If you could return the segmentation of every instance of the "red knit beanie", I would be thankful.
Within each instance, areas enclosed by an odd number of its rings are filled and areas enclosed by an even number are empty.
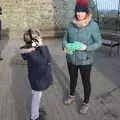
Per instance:
[[[89,4],[89,0],[78,0],[76,1],[75,12],[81,12],[79,11],[87,12],[88,14],[89,10],[88,5]]]

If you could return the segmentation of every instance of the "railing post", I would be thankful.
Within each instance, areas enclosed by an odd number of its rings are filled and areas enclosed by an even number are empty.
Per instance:
[[[116,32],[118,29],[120,30],[119,22],[120,18],[119,19],[120,16],[120,0],[119,0],[118,7],[118,13],[116,14],[118,14],[116,27]],[[117,27],[119,26],[119,28]]]
[[[99,14],[98,6],[97,1],[98,0],[95,0],[95,3],[97,7],[96,6],[97,10],[97,20],[99,25],[100,25]]]

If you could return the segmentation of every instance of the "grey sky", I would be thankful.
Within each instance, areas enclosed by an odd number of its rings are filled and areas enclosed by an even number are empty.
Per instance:
[[[104,9],[105,10],[105,9],[110,9],[111,10],[111,9],[118,9],[118,3],[119,3],[119,0],[96,0],[97,1],[98,8],[101,10],[101,9],[103,10]],[[95,0],[94,0],[95,1]]]

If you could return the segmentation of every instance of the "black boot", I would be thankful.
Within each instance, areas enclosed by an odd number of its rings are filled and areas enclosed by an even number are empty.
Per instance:
[[[38,120],[46,120],[45,116],[43,115],[39,115],[39,118],[35,119]]]
[[[44,108],[40,108],[39,111],[39,117],[35,120],[46,120],[47,113]],[[30,120],[31,120],[31,119],[30,118]]]
[[[42,116],[46,116],[47,114],[47,113],[44,108],[40,108],[39,110],[39,114]]]

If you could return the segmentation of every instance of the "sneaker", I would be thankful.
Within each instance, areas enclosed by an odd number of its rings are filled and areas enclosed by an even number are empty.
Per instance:
[[[35,120],[46,120],[45,116],[39,115],[39,117]]]
[[[64,102],[65,105],[69,105],[75,102],[75,96],[69,96]]]
[[[38,117],[36,120],[40,120]]]
[[[45,115],[43,116],[47,115],[47,113],[44,108],[40,108],[39,110],[39,114],[41,115]]]
[[[34,120],[46,120],[47,113],[44,108],[40,108],[39,111],[39,117],[36,119]],[[32,120],[31,118],[30,120]]]
[[[82,114],[86,114],[88,111],[89,105],[88,104],[83,102],[81,105],[80,110],[81,115]]]

